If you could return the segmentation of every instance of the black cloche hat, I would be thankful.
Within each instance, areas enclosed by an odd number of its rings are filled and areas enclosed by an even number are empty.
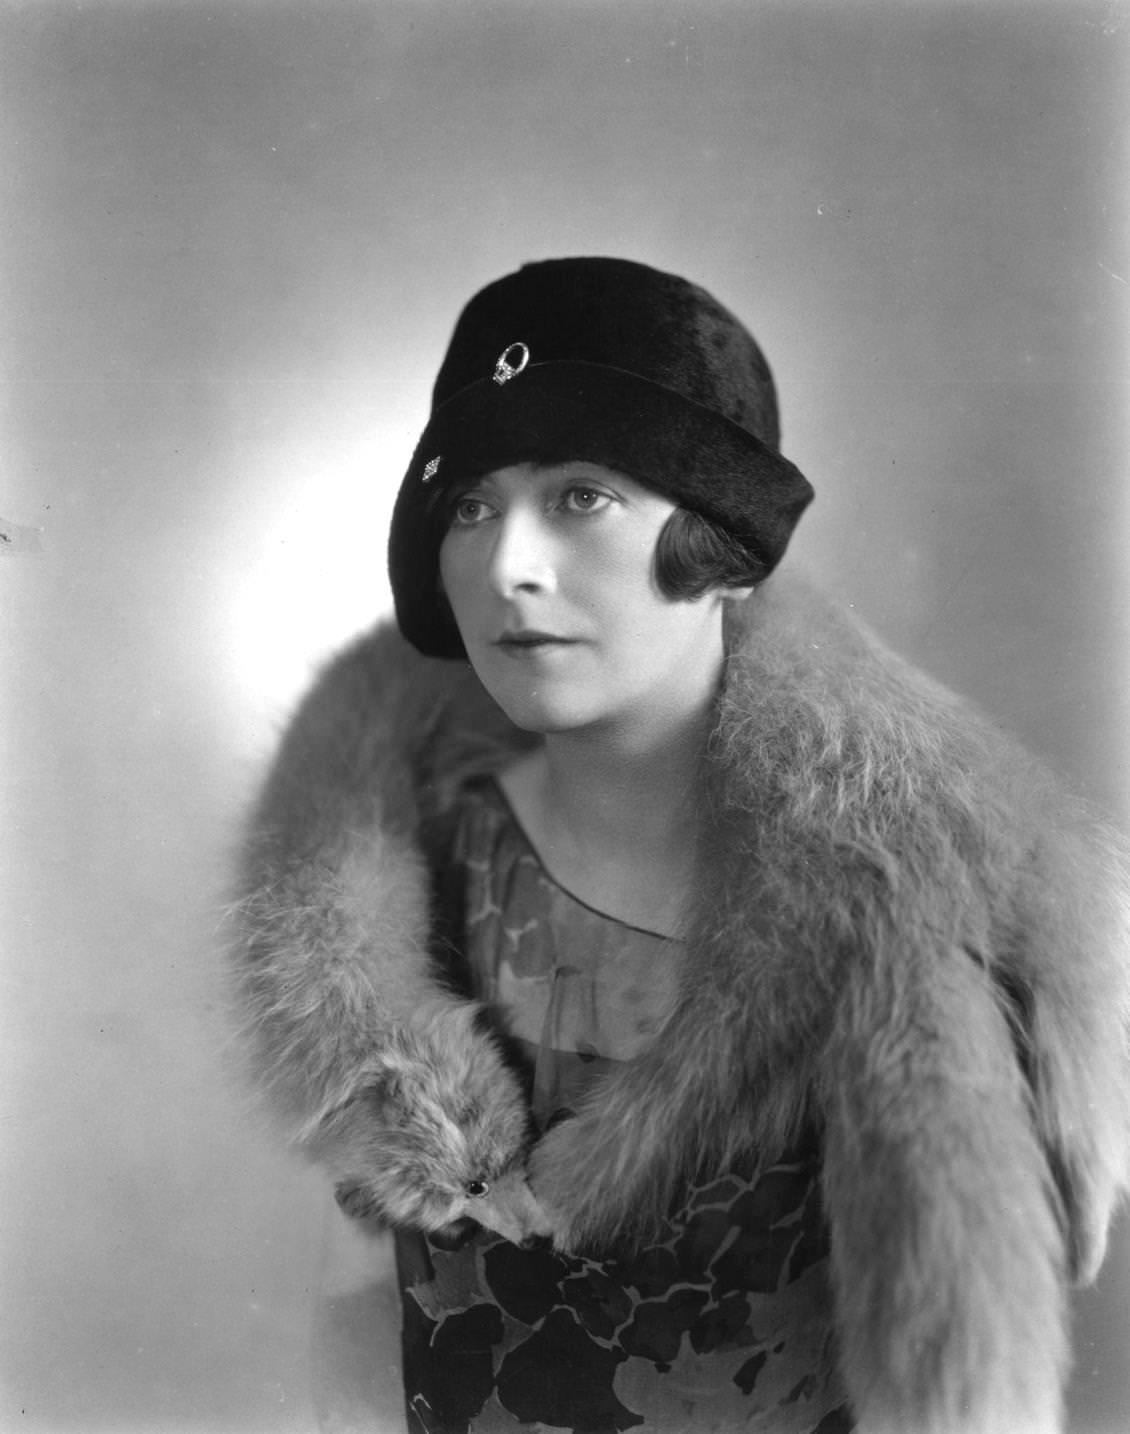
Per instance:
[[[403,635],[427,656],[462,657],[465,651],[438,583],[438,555],[447,522],[447,490],[498,468],[524,462],[587,460],[625,473],[679,504],[706,516],[737,539],[767,575],[777,563],[814,491],[798,469],[779,454],[777,406],[772,376],[759,347],[738,320],[706,291],[677,276],[618,258],[568,258],[531,263],[487,286],[472,298],[459,318],[433,391],[432,412],[397,496],[390,533],[389,566],[397,617]]]

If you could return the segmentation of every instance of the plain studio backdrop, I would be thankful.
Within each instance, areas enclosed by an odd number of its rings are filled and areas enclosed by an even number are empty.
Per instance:
[[[627,3],[403,3],[1,0],[0,13],[2,352],[0,586],[3,856],[0,1429],[33,1431],[309,1431],[327,1355],[315,1352],[314,1315],[337,1282],[374,1316],[374,1349],[356,1367],[395,1411],[391,1314],[347,1250],[323,1181],[279,1152],[235,1079],[220,997],[225,879],[241,816],[286,713],[321,657],[389,609],[383,550],[390,504],[427,409],[429,386],[458,308],[476,287],[528,258],[583,253],[623,254],[695,277],[747,320],[767,350],[781,389],[786,449],[819,491],[791,554],[909,656],[972,697],[1123,822],[1130,814],[1126,733],[1128,636],[1126,114],[1130,24],[1126,3]],[[1078,1298],[1072,1433],[1126,1427],[1130,1237],[1125,1217],[1098,1288]]]

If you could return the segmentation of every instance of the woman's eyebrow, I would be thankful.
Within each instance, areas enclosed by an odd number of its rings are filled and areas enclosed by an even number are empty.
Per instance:
[[[484,490],[490,492],[497,492],[497,484],[492,481],[491,475],[487,474],[458,476],[448,484],[448,492],[451,497],[465,494],[473,490]]]

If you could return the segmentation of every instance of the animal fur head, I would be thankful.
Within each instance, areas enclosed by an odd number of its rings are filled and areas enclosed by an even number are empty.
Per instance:
[[[472,1025],[473,1009],[464,1007],[434,1020],[405,1025],[392,1036],[369,1071],[367,1084],[323,1122],[315,1145],[331,1153],[331,1164],[338,1175],[338,1201],[349,1214],[375,1216],[388,1225],[436,1232],[469,1217],[516,1243],[550,1232],[548,1222],[526,1184],[524,1163],[529,1137],[527,1113],[490,1041]],[[442,1031],[433,1027],[442,1018]]]

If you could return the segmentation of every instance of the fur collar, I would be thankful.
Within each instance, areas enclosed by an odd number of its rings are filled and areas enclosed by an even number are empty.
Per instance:
[[[809,592],[776,578],[755,593],[734,625],[703,790],[707,833],[678,1001],[661,1039],[647,1054],[610,1074],[576,1119],[553,1129],[532,1154],[531,1183],[572,1244],[602,1243],[655,1228],[683,1173],[751,1151],[771,1156],[808,1121],[820,1129],[843,1362],[854,1404],[869,1430],[1054,1430],[1065,1363],[1065,1280],[1097,1269],[1111,1211],[1127,1180],[1126,871],[1115,837],[994,728]],[[420,658],[387,629],[363,640],[328,669],[292,725],[252,831],[244,887],[248,951],[274,946],[278,884],[282,870],[317,883],[323,928],[361,934],[317,937],[317,958],[294,938],[286,961],[245,961],[252,1019],[262,1032],[283,1008],[288,1037],[258,1036],[261,1067],[307,1133],[358,1086],[376,1025],[394,1023],[397,999],[374,995],[369,1027],[342,1004],[343,1035],[315,1079],[285,1075],[296,1059],[311,1062],[294,1010],[325,998],[324,978],[374,948],[420,949],[425,886],[418,832],[447,809],[464,776],[499,765],[522,743],[464,665]],[[422,953],[402,996],[404,1011],[427,990]]]

